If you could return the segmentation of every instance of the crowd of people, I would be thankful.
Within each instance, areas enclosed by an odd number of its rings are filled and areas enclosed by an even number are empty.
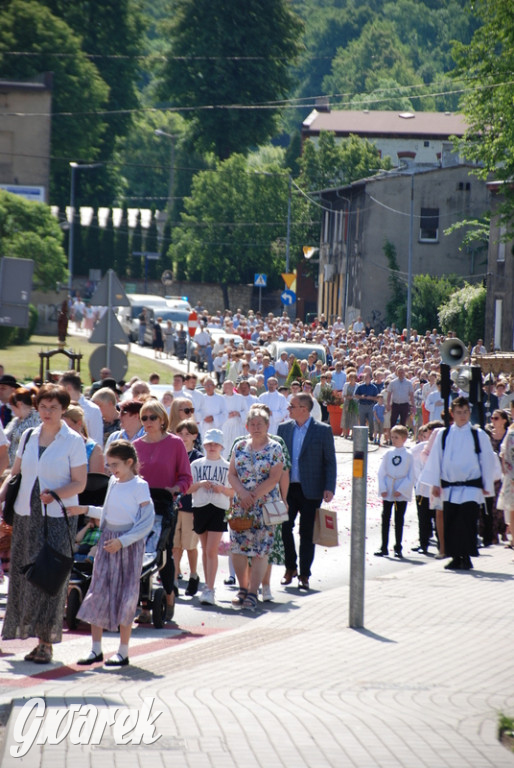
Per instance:
[[[359,319],[347,330],[340,319],[329,325],[322,315],[310,326],[290,317],[237,313],[201,314],[201,334],[216,326],[226,334],[210,345],[212,366],[205,374],[176,372],[163,388],[159,375],[117,383],[105,368],[99,380],[85,389],[78,373],[67,370],[55,383],[22,385],[0,369],[0,468],[4,473],[0,502],[4,501],[9,478],[22,474],[11,534],[9,594],[2,637],[37,637],[38,643],[25,659],[40,664],[52,661],[53,644],[60,641],[67,584],[54,596],[44,596],[20,572],[40,550],[48,526],[51,545],[64,552],[70,533],[82,556],[94,559],[92,584],[77,616],[92,625],[92,651],[78,663],[88,665],[103,661],[102,633],[120,627],[120,647],[107,666],[128,665],[131,624],[151,621],[146,605],[138,606],[138,584],[146,538],[167,515],[174,523],[159,576],[166,594],[166,620],[172,620],[180,587],[181,560],[185,551],[190,572],[184,594],[192,598],[200,591],[199,546],[203,573],[199,604],[215,607],[219,552],[229,550],[231,571],[224,583],[237,586],[233,607],[254,612],[260,600],[271,601],[270,573],[273,565],[285,566],[281,584],[287,587],[297,578],[299,589],[308,590],[315,552],[313,537],[316,509],[334,498],[337,471],[333,428],[327,424],[327,404],[339,404],[341,437],[351,440],[355,425],[367,426],[371,443],[386,446],[377,480],[383,505],[380,557],[389,555],[389,525],[394,514],[394,557],[402,558],[404,510],[415,492],[419,523],[419,552],[427,554],[435,532],[439,558],[449,558],[449,570],[470,570],[478,544],[514,546],[507,533],[514,530],[514,380],[506,376],[484,380],[482,417],[487,430],[475,427],[476,413],[455,382],[448,400],[452,426],[445,429],[440,377],[440,333],[398,333],[393,326],[378,334]],[[101,507],[77,503],[91,473],[109,476],[106,500]],[[306,346],[306,356],[272,358],[269,343],[284,340]],[[287,511],[282,524],[271,524],[265,505],[283,501]],[[311,344],[324,346],[324,359],[319,359]],[[84,528],[77,532],[78,516],[85,516]],[[7,551],[2,552],[5,567],[9,567]],[[293,533],[298,524],[299,550]],[[174,500],[180,498],[178,515]],[[61,500],[69,516],[63,516]]]

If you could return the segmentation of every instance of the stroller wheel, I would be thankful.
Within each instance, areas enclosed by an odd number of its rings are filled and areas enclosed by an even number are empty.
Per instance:
[[[82,595],[79,589],[73,587],[69,592],[67,597],[66,612],[66,620],[68,629],[72,630],[76,629],[78,625],[77,614],[82,601]]]
[[[154,627],[158,629],[164,626],[166,619],[166,612],[167,606],[166,593],[164,588],[160,587],[155,591],[152,603],[152,618]]]

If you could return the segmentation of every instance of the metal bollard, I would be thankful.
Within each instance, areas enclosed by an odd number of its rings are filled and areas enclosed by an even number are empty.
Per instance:
[[[363,628],[364,622],[365,551],[366,521],[367,464],[368,446],[368,426],[353,428],[353,471],[352,494],[351,545],[350,568],[350,585],[349,624],[350,628]]]

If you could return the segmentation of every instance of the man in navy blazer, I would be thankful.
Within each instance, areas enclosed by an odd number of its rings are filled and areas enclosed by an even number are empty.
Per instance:
[[[285,442],[290,454],[292,463],[287,501],[289,509],[289,521],[282,524],[282,535],[285,552],[285,563],[286,569],[282,584],[289,585],[297,575],[299,580],[299,588],[309,589],[309,580],[315,549],[313,542],[313,534],[315,513],[322,501],[330,502],[335,493],[337,469],[334,439],[331,428],[327,425],[314,420],[311,415],[313,404],[312,396],[307,393],[300,393],[292,396],[289,407],[291,419],[278,425],[278,434]],[[299,573],[297,569],[297,556],[293,534],[294,523],[298,514],[300,515],[299,530],[300,537],[299,558]]]

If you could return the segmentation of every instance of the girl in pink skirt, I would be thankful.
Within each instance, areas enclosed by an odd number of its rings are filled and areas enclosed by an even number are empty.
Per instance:
[[[139,582],[143,559],[145,538],[152,528],[154,517],[154,508],[147,482],[137,475],[137,454],[132,444],[125,440],[112,441],[106,452],[106,465],[112,474],[103,507],[85,506],[67,508],[71,514],[83,514],[100,519],[101,536],[98,545],[90,588],[77,615],[81,619],[91,624],[92,648],[88,656],[78,661],[78,665],[89,665],[103,661],[102,644],[103,630],[116,631],[120,626],[120,645],[117,653],[105,662],[105,666],[114,667],[126,666],[129,662],[128,647],[139,595]]]

